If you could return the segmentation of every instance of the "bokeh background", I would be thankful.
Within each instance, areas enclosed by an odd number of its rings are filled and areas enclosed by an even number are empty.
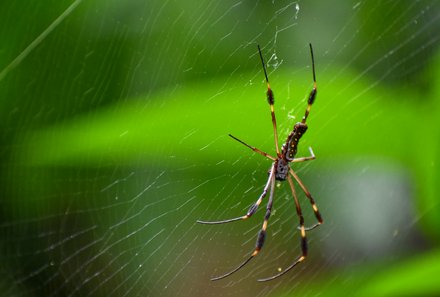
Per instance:
[[[0,290],[2,296],[428,296],[440,296],[439,168],[440,80],[440,4],[436,0],[408,1],[262,1],[178,1],[50,0],[44,1],[3,1],[0,5],[0,107],[1,118],[0,177]],[[273,135],[265,93],[265,85],[256,45],[261,45],[275,97],[281,142],[303,114],[312,82],[308,42],[314,45],[319,92],[297,155],[306,156],[311,145],[318,159],[294,167],[315,197],[326,223],[309,233],[309,257],[306,262],[276,281],[258,284],[255,279],[270,276],[287,267],[300,252],[294,204],[286,183],[278,186],[265,247],[257,258],[231,277],[212,283],[208,278],[230,271],[251,253],[262,221],[265,206],[249,221],[217,226],[196,225],[196,219],[215,220],[241,216],[262,192],[270,162],[227,137],[228,132],[273,155]],[[305,196],[300,197],[308,226],[314,223],[313,214]]]

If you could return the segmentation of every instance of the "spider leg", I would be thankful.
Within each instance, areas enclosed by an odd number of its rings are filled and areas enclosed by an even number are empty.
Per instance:
[[[316,158],[316,156],[315,156],[311,147],[309,147],[310,156],[309,157],[305,157],[295,158],[291,161],[289,162],[302,162],[311,160],[315,160]]]
[[[259,197],[257,201],[253,204],[251,206],[245,215],[238,217],[235,218],[218,221],[205,221],[197,220],[197,223],[204,224],[221,224],[242,220],[248,219],[250,217],[256,212],[263,199],[267,194],[267,193],[269,186],[272,182],[273,177],[274,175],[275,167],[273,164],[270,170],[269,177],[261,195]]]
[[[244,145],[249,148],[255,152],[256,152],[274,161],[275,161],[275,158],[272,156],[260,150],[255,147],[249,145],[241,140],[230,134],[228,134],[230,137]]]
[[[258,44],[258,49],[263,68],[265,76],[267,87],[267,94],[266,92],[268,102],[270,106],[271,115],[274,133],[274,138],[276,149],[277,155],[280,155],[280,153],[278,141],[277,127],[275,114],[274,107],[274,94],[272,90],[271,89],[268,77],[265,63],[262,54],[262,53],[260,48]]]
[[[323,223],[323,220],[316,204],[313,198],[308,190],[302,181],[294,171],[290,168],[289,172],[294,178],[301,188],[310,202],[316,218],[318,222],[314,225],[310,227],[306,227],[306,231],[312,230],[313,229],[317,227]]]
[[[290,176],[286,176],[288,181],[293,195],[296,208],[297,215],[299,219],[301,233],[301,247],[302,255],[297,258],[295,262],[280,273],[270,277],[261,279],[258,279],[259,282],[263,282],[272,280],[277,278],[285,274],[293,268],[298,264],[302,262],[306,259],[308,250],[307,243],[306,233],[306,229],[304,226],[304,219],[301,208],[292,179]]]
[[[211,278],[211,281],[214,281],[222,279],[236,272],[243,267],[260,252],[264,244],[266,235],[266,231],[268,224],[269,217],[270,217],[273,204],[273,197],[275,185],[275,179],[273,174],[270,178],[270,193],[268,202],[266,208],[266,212],[262,226],[261,230],[258,232],[256,244],[255,248],[249,258],[248,258],[237,267],[231,271],[223,275]]]
[[[311,107],[315,100],[317,93],[317,85],[316,80],[315,67],[313,49],[311,43],[309,43],[310,50],[312,62],[312,67],[313,79],[314,83],[313,84],[313,88],[309,95],[308,101],[308,105],[306,109],[305,114],[302,119],[301,123],[306,123],[307,118],[309,114]]]

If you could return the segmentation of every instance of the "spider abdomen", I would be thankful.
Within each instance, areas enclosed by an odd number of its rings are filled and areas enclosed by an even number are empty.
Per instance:
[[[283,145],[283,149],[282,153],[288,162],[292,161],[294,159],[297,152],[297,147],[300,139],[307,130],[308,126],[305,123],[299,122],[294,125],[294,129],[293,130],[289,135],[287,139],[285,144]]]

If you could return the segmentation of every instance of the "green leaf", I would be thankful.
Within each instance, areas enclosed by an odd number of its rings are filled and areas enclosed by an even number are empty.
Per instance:
[[[429,253],[418,255],[406,261],[397,263],[396,265],[377,270],[364,286],[361,286],[356,296],[432,296],[436,296],[440,295],[440,283],[438,280],[440,273],[440,251],[434,251]]]
[[[242,155],[244,147],[227,137],[229,133],[273,155],[273,134],[268,105],[265,98],[265,87],[264,82],[249,84],[247,79],[253,75],[249,73],[214,80],[209,82],[186,85],[177,89],[167,90],[147,98],[138,98],[123,104],[119,103],[104,110],[44,129],[31,132],[23,139],[17,139],[15,160],[20,163],[43,166],[93,166],[142,164],[164,168],[174,168],[198,164],[215,164],[224,159]],[[431,235],[438,238],[435,226],[440,225],[440,217],[434,210],[439,208],[437,196],[439,186],[434,179],[436,173],[434,165],[438,155],[440,118],[437,100],[423,100],[419,94],[407,89],[389,88],[371,83],[362,75],[328,69],[319,76],[317,99],[308,118],[309,129],[299,153],[307,154],[307,146],[312,145],[319,159],[331,161],[337,157],[348,160],[361,156],[373,156],[379,160],[389,160],[401,163],[414,173],[419,211],[424,214],[422,221]],[[275,93],[275,101],[280,138],[285,137],[304,113],[307,95],[311,88],[310,74],[288,71],[272,75],[272,87]],[[295,115],[296,119],[287,116]]]

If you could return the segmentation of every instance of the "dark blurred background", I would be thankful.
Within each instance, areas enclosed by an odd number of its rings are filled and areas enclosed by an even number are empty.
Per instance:
[[[440,296],[440,287],[435,277],[440,273],[438,180],[440,67],[439,41],[440,7],[438,1],[348,1],[336,4],[328,1],[63,1],[8,1],[0,4],[0,109],[2,122],[0,187],[1,296]],[[309,259],[277,281],[257,284],[256,279],[272,275],[290,265],[300,252],[294,204],[287,184],[280,184],[275,191],[274,207],[263,252],[243,269],[225,280],[210,283],[209,278],[230,271],[251,253],[263,218],[265,200],[259,212],[246,222],[213,226],[195,225],[196,219],[215,220],[242,216],[263,190],[270,162],[227,137],[228,132],[273,155],[274,149],[272,128],[257,44],[261,46],[275,94],[280,143],[303,115],[312,80],[308,42],[314,45],[319,95],[308,119],[309,129],[302,141],[297,155],[306,156],[310,145],[317,156],[316,161],[293,165],[317,201],[326,223],[309,233]],[[307,199],[301,192],[300,199],[308,226],[316,220]]]

